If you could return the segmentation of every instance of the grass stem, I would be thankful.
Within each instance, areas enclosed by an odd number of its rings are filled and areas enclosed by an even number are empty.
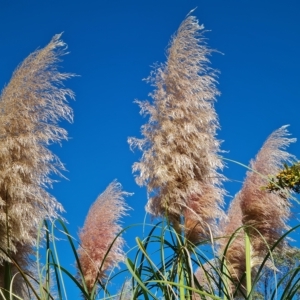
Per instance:
[[[246,281],[247,295],[249,300],[252,300],[251,292],[252,288],[251,268],[251,248],[249,232],[248,228],[246,228],[245,231],[245,247],[246,265]]]

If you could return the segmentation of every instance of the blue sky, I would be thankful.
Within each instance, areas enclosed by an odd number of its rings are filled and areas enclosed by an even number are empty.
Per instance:
[[[70,140],[60,146],[54,146],[53,150],[66,165],[68,181],[64,180],[54,186],[53,193],[65,208],[70,231],[74,236],[82,225],[91,204],[112,180],[117,179],[126,191],[135,193],[127,202],[133,209],[123,225],[142,222],[145,214],[144,207],[147,201],[146,190],[136,185],[131,170],[132,163],[140,158],[141,152],[131,153],[126,140],[131,136],[140,136],[140,126],[147,121],[139,114],[139,107],[132,101],[147,99],[151,88],[142,79],[148,76],[154,62],[165,62],[167,46],[171,36],[191,9],[198,7],[193,13],[208,30],[206,34],[209,46],[223,53],[214,53],[211,59],[212,67],[221,71],[218,86],[221,92],[216,107],[221,127],[217,137],[223,141],[222,149],[228,152],[224,156],[247,164],[256,154],[269,134],[283,125],[288,124],[293,137],[300,137],[299,113],[300,103],[300,58],[299,54],[300,40],[300,2],[296,0],[227,0],[127,0],[92,0],[88,1],[70,0],[1,0],[0,5],[0,69],[0,83],[2,87],[8,82],[14,69],[27,56],[36,49],[45,46],[55,34],[64,32],[62,38],[68,45],[70,53],[61,64],[63,70],[81,75],[66,82],[66,86],[74,90],[77,100],[70,102],[75,114],[74,124],[62,124],[69,132]],[[229,163],[224,172],[229,179],[241,181],[245,176],[245,169]],[[234,195],[241,183],[229,181],[226,185],[229,195]],[[300,147],[298,142],[289,148],[292,153],[299,157]],[[136,232],[129,232],[127,244],[132,245]]]

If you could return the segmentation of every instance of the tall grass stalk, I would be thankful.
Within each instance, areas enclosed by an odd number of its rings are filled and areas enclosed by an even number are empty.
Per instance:
[[[251,244],[248,230],[245,227],[245,249],[246,267],[246,281],[247,295],[249,300],[252,300],[251,292],[252,290],[252,278],[251,255],[252,251],[251,250]]]

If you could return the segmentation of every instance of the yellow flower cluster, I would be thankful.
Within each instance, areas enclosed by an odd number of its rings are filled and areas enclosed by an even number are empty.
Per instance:
[[[270,180],[268,184],[265,188],[267,190],[271,192],[274,191],[278,191],[282,189],[288,189],[296,193],[300,193],[300,162],[299,162],[289,166],[285,164],[284,169],[278,173],[275,177],[273,176],[269,176]]]

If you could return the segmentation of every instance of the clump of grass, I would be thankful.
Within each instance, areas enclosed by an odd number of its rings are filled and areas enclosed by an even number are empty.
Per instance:
[[[83,298],[88,300],[103,299],[181,299],[250,299],[264,295],[271,299],[292,299],[300,294],[300,260],[290,258],[300,249],[290,248],[285,238],[300,225],[287,231],[291,205],[289,190],[299,192],[299,163],[280,171],[282,163],[291,163],[296,158],[284,150],[294,139],[288,138],[286,126],[281,127],[268,138],[255,160],[251,162],[243,187],[231,204],[226,222],[222,207],[224,191],[221,185],[225,177],[218,173],[224,164],[220,155],[220,142],[216,138],[216,132],[219,127],[217,116],[213,105],[219,92],[216,87],[216,72],[209,67],[209,55],[214,51],[207,47],[202,34],[203,26],[199,25],[195,17],[189,15],[183,22],[170,43],[167,62],[158,66],[148,79],[155,87],[151,102],[138,102],[142,112],[149,115],[149,122],[142,127],[143,139],[131,138],[129,143],[143,151],[142,159],[133,165],[133,170],[138,172],[137,183],[146,186],[149,194],[147,209],[153,216],[162,217],[162,222],[153,226],[145,238],[136,237],[135,255],[125,257],[120,219],[128,210],[120,184],[112,182],[91,207],[84,225],[79,234],[79,248],[62,220],[56,220],[63,208],[45,189],[52,184],[51,173],[59,174],[63,167],[59,160],[46,146],[51,142],[59,142],[67,137],[66,131],[58,126],[59,119],[72,120],[72,111],[66,102],[67,97],[73,97],[73,92],[62,87],[62,81],[74,75],[57,72],[56,64],[63,53],[65,45],[60,39],[60,35],[55,36],[46,47],[33,53],[19,67],[0,97],[0,295],[4,300],[19,299],[68,299],[68,292],[65,281],[68,277]],[[77,266],[77,271],[72,272],[62,264],[57,248],[57,231],[68,241]],[[110,293],[108,283],[115,279],[106,272],[124,259],[126,268],[115,276],[126,272],[129,276],[118,294]],[[271,270],[276,275],[287,266],[285,273],[272,282],[267,294],[262,292],[262,284]],[[28,268],[35,241],[37,245],[33,272]],[[44,219],[43,228],[36,230],[37,225]],[[218,226],[222,227],[222,234],[218,235]],[[40,247],[44,239],[45,247]]]

